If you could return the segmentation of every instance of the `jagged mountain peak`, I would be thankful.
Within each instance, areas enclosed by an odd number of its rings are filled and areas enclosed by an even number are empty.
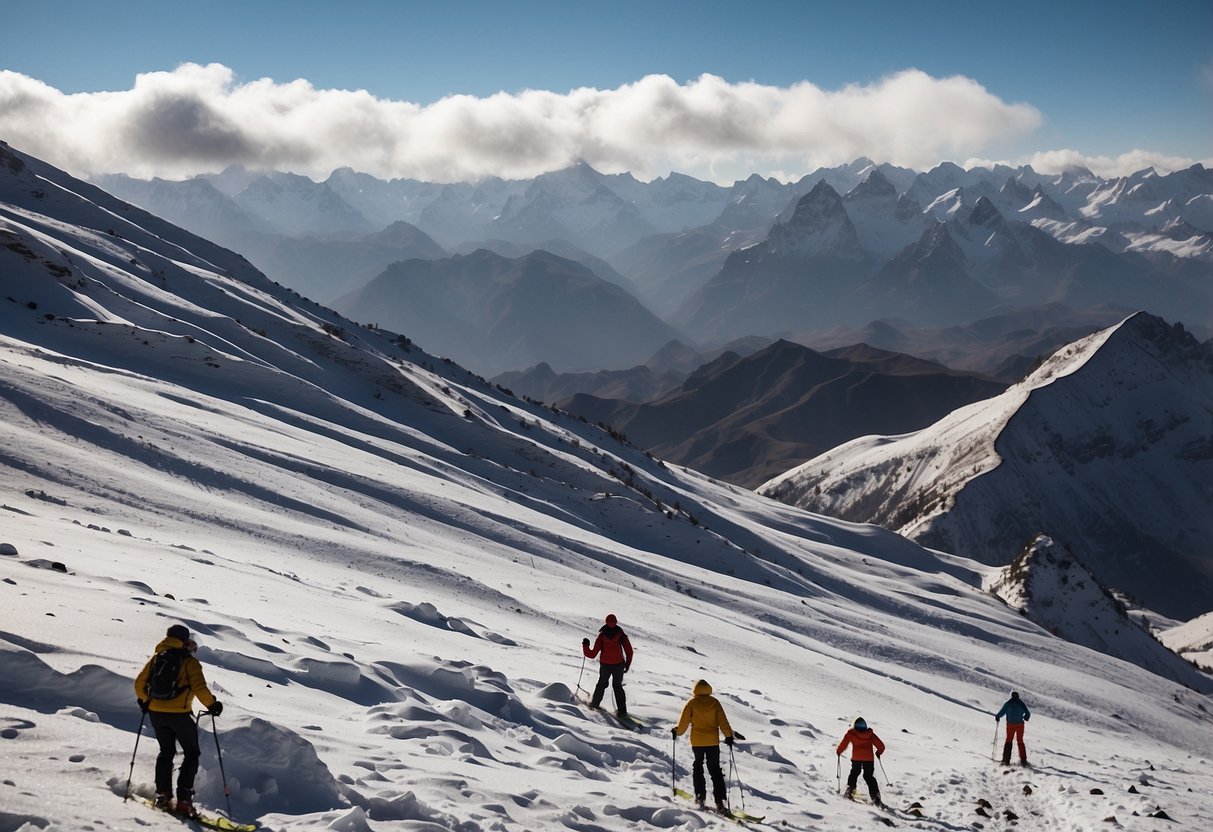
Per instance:
[[[1012,562],[986,583],[987,589],[1043,627],[1074,642],[1138,665],[1183,684],[1201,684],[1198,673],[1154,638],[1141,623],[1131,618],[1125,604],[1106,588],[1071,550],[1046,534],[1037,534]]]
[[[965,259],[965,255],[950,232],[949,224],[943,221],[935,220],[923,233],[913,248],[915,259],[922,259],[940,253],[944,253],[962,263]]]
[[[984,195],[978,198],[967,219],[969,225],[985,227],[995,227],[1004,221],[1002,215],[992,201]]]
[[[850,201],[872,199],[888,199],[897,197],[897,189],[878,168],[873,168],[865,179],[845,196],[843,200]]]
[[[999,192],[1008,198],[1026,204],[1032,200],[1034,191],[1016,177],[1009,177],[1006,182],[1002,185]]]
[[[781,217],[781,221],[790,227],[801,228],[811,228],[820,226],[824,222],[836,222],[847,217],[846,211],[841,196],[830,184],[823,180],[817,183],[811,190],[797,201],[785,218]]]

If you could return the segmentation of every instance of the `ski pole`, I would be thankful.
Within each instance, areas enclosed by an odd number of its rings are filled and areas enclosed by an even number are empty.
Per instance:
[[[220,769],[224,789],[224,793],[227,805],[229,819],[232,813],[230,802],[230,791],[226,779],[218,736],[214,713],[207,711],[212,716],[212,733],[215,741],[217,757]]]
[[[836,772],[838,787],[838,792],[840,795],[842,791],[841,780],[841,756],[839,753],[836,757]]]
[[[740,805],[742,813],[745,814],[744,791],[744,785],[740,779],[739,773],[737,772],[734,753],[734,748],[732,744],[729,744],[730,766],[730,779],[736,779],[740,798]]]
[[[147,713],[141,709],[141,718],[137,734],[126,786],[124,794],[124,802],[130,797],[130,786],[133,775],[133,770],[143,726],[146,719]]]
[[[577,691],[585,693],[584,692],[581,685],[582,678],[584,673],[585,661],[586,657],[583,655],[582,659],[581,668],[578,679],[576,687]]]
[[[891,787],[891,783],[884,768],[881,756],[877,755],[877,761],[880,767],[882,775],[885,778],[887,786]]]
[[[991,758],[992,762],[997,760],[997,747],[1000,724],[1000,720],[996,719],[996,724]]]
[[[672,794],[676,794],[676,757],[677,735],[676,728],[671,731],[672,741],[671,764],[671,786]]]

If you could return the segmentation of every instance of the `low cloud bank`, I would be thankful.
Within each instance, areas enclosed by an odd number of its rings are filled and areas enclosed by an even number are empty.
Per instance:
[[[930,167],[942,158],[962,158],[979,153],[990,144],[1028,133],[1040,125],[1041,115],[1030,105],[1006,103],[967,77],[934,78],[918,70],[904,70],[873,83],[828,92],[806,81],[785,87],[729,82],[708,74],[683,85],[661,74],[610,90],[582,88],[563,93],[535,90],[486,97],[450,96],[427,106],[377,98],[366,91],[322,90],[302,79],[284,83],[265,78],[242,83],[226,65],[183,64],[172,71],[140,74],[130,90],[68,94],[20,73],[0,70],[0,139],[80,174],[123,172],[138,176],[183,177],[237,163],[322,176],[343,165],[384,177],[400,176],[439,181],[471,180],[493,175],[518,179],[565,167],[579,159],[608,172],[628,170],[645,179],[674,170],[723,182],[754,172],[802,172],[864,156],[916,168]]]

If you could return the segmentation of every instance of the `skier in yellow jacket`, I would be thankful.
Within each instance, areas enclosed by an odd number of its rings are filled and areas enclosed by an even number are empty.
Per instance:
[[[140,708],[149,715],[160,749],[155,768],[156,796],[154,803],[156,807],[186,816],[194,816],[193,787],[200,756],[197,726],[192,714],[195,695],[215,717],[222,713],[222,703],[217,701],[207,686],[200,663],[194,656],[197,647],[185,625],[177,624],[168,628],[166,637],[159,642],[153,655],[137,676],[134,685]],[[179,772],[175,807],[171,806],[173,760],[178,742],[182,747],[183,759]]]
[[[726,745],[733,746],[735,734],[730,725],[720,702],[711,695],[713,689],[707,681],[700,679],[695,683],[693,690],[694,696],[684,705],[678,726],[672,729],[673,737],[681,736],[690,726],[690,740],[694,754],[692,774],[695,800],[702,807],[706,798],[706,784],[704,774],[705,761],[712,780],[714,798],[717,812],[729,814],[725,782],[720,763],[719,735],[723,732]]]

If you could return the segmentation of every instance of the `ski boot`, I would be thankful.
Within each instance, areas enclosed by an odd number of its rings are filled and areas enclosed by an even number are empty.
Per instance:
[[[725,802],[717,800],[716,805],[716,812],[721,815],[727,817],[731,817],[732,814],[728,806]]]
[[[171,811],[172,807],[172,794],[168,791],[157,792],[153,800],[152,807],[155,809],[165,811]]]
[[[695,795],[694,799],[696,804],[696,807],[701,810],[705,809],[706,795]]]
[[[199,814],[193,804],[192,797],[193,793],[192,790],[178,790],[176,803],[173,811],[176,815],[187,818],[194,818]]]
[[[852,788],[848,788],[843,792],[843,797],[848,800],[853,800],[854,798],[855,790]]]

